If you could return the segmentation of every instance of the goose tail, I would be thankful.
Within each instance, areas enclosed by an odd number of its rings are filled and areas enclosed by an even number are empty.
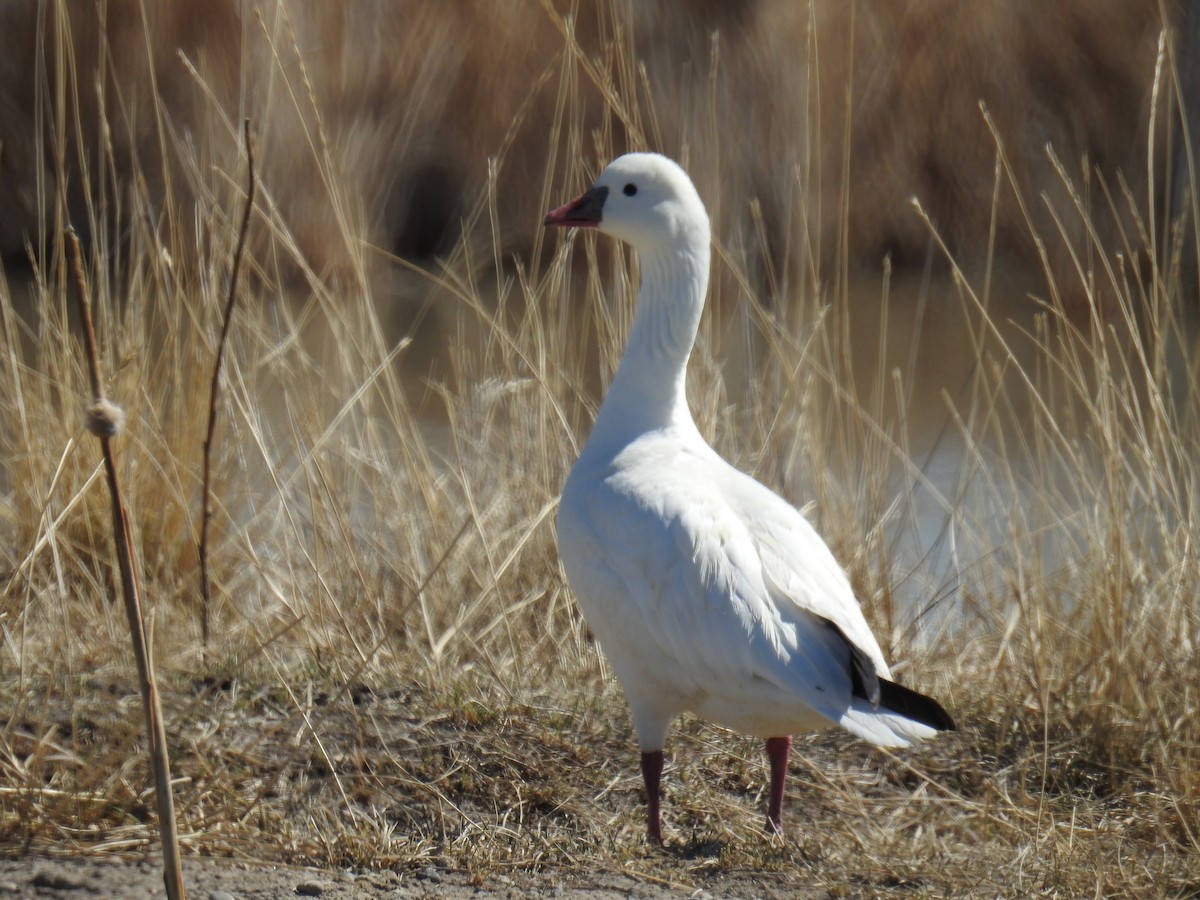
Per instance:
[[[936,700],[881,677],[878,681],[879,699],[877,704],[858,696],[852,697],[852,705],[838,721],[841,726],[855,735],[879,746],[892,747],[904,747],[932,737],[938,732],[956,730],[956,726],[951,716]]]

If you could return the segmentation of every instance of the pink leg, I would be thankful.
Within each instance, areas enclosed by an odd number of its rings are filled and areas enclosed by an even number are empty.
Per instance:
[[[656,844],[662,845],[660,798],[660,784],[664,761],[664,755],[662,750],[647,752],[641,754],[641,766],[647,797],[647,831],[649,840]]]
[[[770,769],[770,784],[768,818],[766,827],[767,833],[782,834],[782,810],[784,789],[787,772],[788,761],[792,740],[790,736],[767,738],[766,748]]]

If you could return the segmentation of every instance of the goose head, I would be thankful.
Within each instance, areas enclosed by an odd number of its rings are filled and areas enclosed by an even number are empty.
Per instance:
[[[578,198],[549,212],[545,219],[545,225],[585,228],[592,227],[628,243],[642,255],[699,245],[707,247],[709,239],[709,220],[703,204],[692,182],[680,166],[665,156],[652,153],[630,153],[617,158],[606,167],[592,187]]]

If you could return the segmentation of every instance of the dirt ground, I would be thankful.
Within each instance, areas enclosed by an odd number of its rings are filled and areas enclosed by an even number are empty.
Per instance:
[[[705,888],[659,883],[621,872],[602,872],[540,875],[521,873],[511,876],[499,876],[477,883],[468,875],[427,868],[419,871],[348,873],[222,860],[190,859],[185,861],[185,879],[189,900],[277,900],[281,898],[318,897],[327,900],[367,900],[371,898],[437,898],[446,900],[526,897],[562,900],[597,900],[678,898],[805,897],[792,885],[772,884],[745,876],[720,876]],[[32,900],[36,898],[61,898],[67,900],[102,897],[116,900],[164,897],[165,893],[158,861],[132,860],[62,859],[26,857],[0,860],[0,900]]]
[[[188,897],[194,900],[313,897],[341,900],[372,898],[769,898],[1197,896],[1196,853],[1170,796],[1136,783],[1109,785],[1066,738],[1048,764],[1036,741],[1000,740],[962,703],[964,730],[900,755],[884,754],[837,732],[806,736],[794,747],[783,837],[762,834],[764,774],[761,746],[688,716],[672,734],[665,847],[647,847],[636,748],[617,688],[562,700],[546,694],[504,695],[487,681],[434,690],[416,683],[384,691],[330,691],[324,683],[296,681],[289,689],[303,699],[303,717],[289,705],[291,695],[268,683],[246,682],[213,689],[174,688],[164,694],[173,712],[174,777]],[[72,694],[52,683],[0,681],[0,706],[24,711],[11,731],[8,769],[0,769],[0,900],[164,897],[145,754],[140,752],[140,701],[125,684],[88,683]]]

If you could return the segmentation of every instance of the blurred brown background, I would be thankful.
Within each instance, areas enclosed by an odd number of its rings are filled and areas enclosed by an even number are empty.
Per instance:
[[[354,270],[345,234],[420,264],[448,251],[464,231],[493,228],[486,215],[470,220],[487,186],[489,159],[498,160],[495,209],[504,253],[528,254],[546,201],[583,187],[608,150],[652,148],[684,159],[708,200],[724,241],[755,241],[775,266],[797,273],[828,273],[835,263],[875,270],[887,254],[896,266],[925,264],[931,235],[908,201],[916,196],[964,266],[994,258],[1039,270],[1036,234],[1059,272],[1073,267],[1066,245],[1083,236],[1078,218],[1056,226],[1040,196],[1061,209],[1070,204],[1047,147],[1083,193],[1099,229],[1170,190],[1163,165],[1172,150],[1173,84],[1160,88],[1154,163],[1161,180],[1150,183],[1147,152],[1159,35],[1166,23],[1193,29],[1175,4],[1150,0],[1057,0],[1035,4],[910,0],[864,3],[749,0],[687,3],[289,2],[42,2],[0,7],[0,250],[11,263],[54,226],[54,189],[64,186],[72,220],[85,230],[97,204],[120,207],[123,192],[139,191],[184,210],[168,224],[185,228],[192,199],[238,181],[238,131],[244,116],[253,119],[266,201],[279,210],[313,275],[328,279]],[[997,177],[999,140],[1009,172]],[[1113,212],[1100,184],[1115,196]]]

